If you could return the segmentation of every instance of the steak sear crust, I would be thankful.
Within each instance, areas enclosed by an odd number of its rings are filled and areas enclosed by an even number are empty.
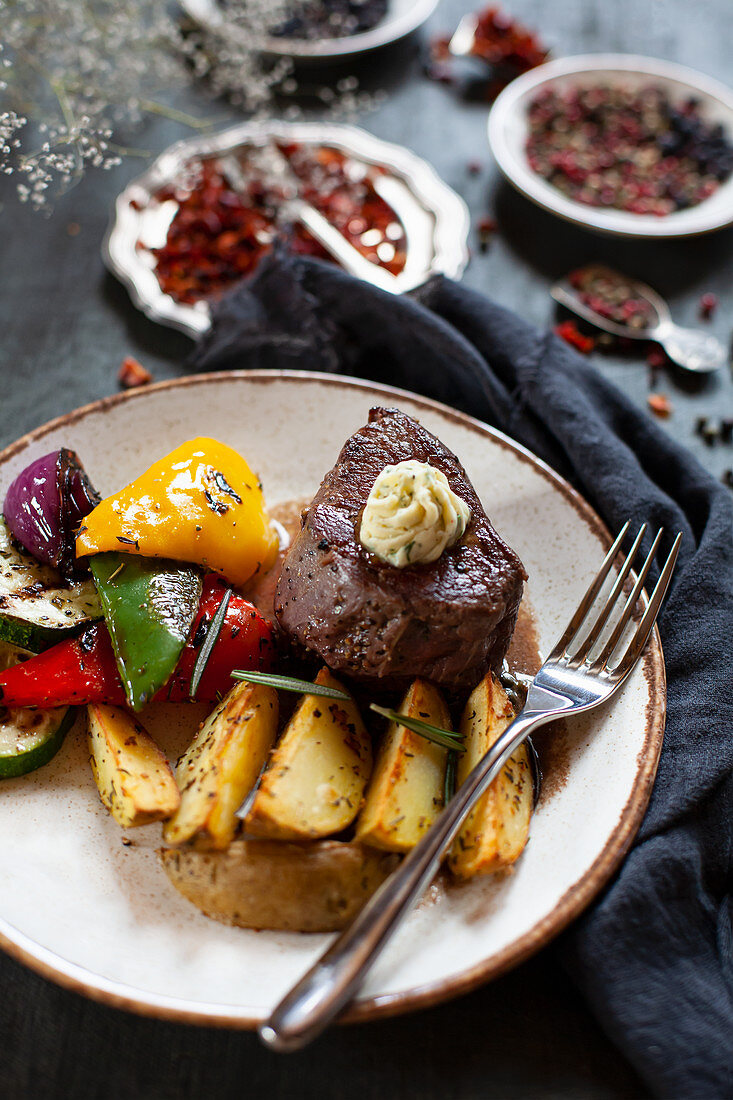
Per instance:
[[[511,640],[526,577],[521,561],[494,531],[460,462],[437,438],[404,412],[379,407],[371,409],[368,423],[346,441],[335,465],[324,479],[309,508],[303,514],[301,529],[284,560],[276,591],[275,610],[280,627],[292,642],[318,654],[331,669],[363,681],[377,681],[385,688],[403,687],[418,676],[450,689],[472,688],[488,670],[498,671]],[[397,568],[381,561],[362,547],[358,539],[361,514],[375,480],[385,466],[409,459],[428,463],[444,473],[452,490],[464,499],[472,511],[465,535],[434,562]]]

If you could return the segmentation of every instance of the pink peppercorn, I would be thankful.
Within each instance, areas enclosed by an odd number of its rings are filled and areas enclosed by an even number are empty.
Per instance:
[[[699,301],[699,315],[702,320],[710,320],[718,305],[718,297],[713,293],[709,292],[703,294]]]

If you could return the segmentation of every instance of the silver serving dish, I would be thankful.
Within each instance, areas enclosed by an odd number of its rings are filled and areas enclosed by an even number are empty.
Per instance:
[[[387,14],[372,29],[358,34],[337,38],[308,40],[268,35],[260,41],[253,41],[243,28],[227,21],[225,12],[216,0],[181,0],[181,6],[188,16],[192,19],[215,40],[246,38],[247,44],[272,57],[289,57],[299,63],[336,61],[349,59],[400,40],[419,28],[436,9],[439,0],[389,0]]]
[[[470,225],[468,209],[462,199],[444,183],[426,162],[401,146],[387,143],[356,127],[318,122],[267,122],[247,122],[206,137],[197,137],[176,143],[161,154],[147,171],[131,182],[116,199],[113,218],[103,245],[103,257],[109,269],[125,284],[135,305],[153,320],[179,329],[196,338],[210,327],[209,304],[202,300],[193,305],[180,304],[163,292],[155,273],[155,259],[150,249],[163,245],[177,207],[174,201],[160,203],[154,198],[161,188],[179,179],[186,163],[198,157],[225,155],[245,146],[263,146],[275,141],[328,145],[369,166],[388,169],[380,178],[379,193],[392,207],[404,226],[407,242],[405,269],[394,279],[398,293],[416,288],[436,273],[458,278],[468,263],[467,239]]]

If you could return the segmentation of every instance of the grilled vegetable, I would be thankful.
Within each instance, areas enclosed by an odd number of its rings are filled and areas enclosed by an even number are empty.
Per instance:
[[[161,557],[198,564],[223,575],[236,585],[242,585],[257,572],[274,563],[278,548],[278,539],[266,513],[261,487],[256,476],[242,457],[231,448],[211,439],[198,438],[183,444],[118,493],[104,500],[86,519],[79,532],[76,548],[79,555],[122,549],[146,557]]]
[[[160,855],[163,867],[170,881],[182,895],[210,917],[227,924],[243,927],[308,932],[338,931],[350,923],[374,892],[389,875],[398,861],[397,857],[365,848],[358,844],[324,841],[302,844],[260,840],[236,840],[224,852],[208,852],[188,848],[161,850]]]
[[[194,568],[159,559],[149,559],[116,552],[97,554],[91,559],[90,566],[100,597],[128,704],[137,711],[168,683],[179,660],[198,610],[202,587],[200,576]]]
[[[340,832],[351,824],[357,815],[372,767],[371,741],[354,702],[305,695],[290,721],[272,755],[267,771],[263,775],[245,824],[248,833],[273,839],[299,839],[324,837]],[[343,686],[324,668],[317,676],[315,683],[343,690]]]
[[[35,770],[45,764],[56,754],[75,718],[75,710],[63,707],[51,709],[23,708],[0,708],[0,779],[16,777]],[[12,667],[33,656],[28,651],[7,643],[0,643],[0,668]]]
[[[8,706],[35,706],[50,707],[97,702],[123,705],[126,700],[108,631],[103,623],[95,623],[78,637],[69,638],[18,666],[0,674],[0,702]],[[250,603],[232,595],[224,624],[214,645],[196,693],[196,700],[212,702],[231,687],[231,668],[261,667],[269,662],[272,654],[272,629]],[[189,701],[191,674],[202,643],[207,634],[206,626],[219,603],[223,587],[216,577],[211,584],[204,581],[204,592],[190,638],[185,647],[178,666],[168,684],[156,694],[155,701]]]
[[[176,779],[181,792],[180,809],[164,828],[164,839],[168,844],[179,845],[198,835],[214,849],[225,849],[234,837],[237,822],[236,811],[257,780],[277,732],[278,702],[276,691],[265,686],[241,683],[234,687],[203,725],[189,748],[179,760],[176,769]]]
[[[180,802],[180,794],[167,759],[137,719],[121,708],[99,704],[88,706],[88,737],[91,765],[102,802],[121,826],[128,828],[167,818],[175,812]]]
[[[270,668],[275,654],[272,626],[249,601],[232,591],[224,618],[200,679],[196,693],[196,700],[213,701],[231,688],[231,673],[233,669],[247,669],[264,670]],[[225,584],[213,573],[204,578],[203,589],[198,611],[187,642],[175,671],[164,693],[165,698],[175,702],[189,700],[191,679],[203,645],[207,641],[213,620],[228,590]]]
[[[514,862],[522,852],[527,842],[534,796],[532,772],[527,746],[523,744],[513,753],[498,776],[470,813],[449,854],[448,863],[452,872],[462,879],[493,872]],[[467,701],[460,724],[465,750],[458,761],[457,780],[459,787],[514,717],[514,711],[499,681],[489,673],[478,685]]]
[[[404,852],[413,847],[427,830],[443,808],[447,751],[395,722],[391,722],[380,745],[372,779],[367,789],[365,804],[357,822],[356,836],[365,843],[389,850]],[[417,679],[411,684],[399,709],[401,713],[450,731],[450,717],[445,703],[437,689],[427,682]]]
[[[4,511],[6,521],[13,536],[38,562],[51,566],[68,579],[86,566],[77,563],[75,548],[76,532],[82,520],[99,503],[100,497],[93,488],[74,451],[62,448],[36,460],[23,470],[10,485],[5,498]]]
[[[66,585],[56,570],[37,561],[13,542],[7,524],[0,518],[0,639],[35,652],[54,644],[69,633],[89,624],[103,614],[92,579],[75,580]]]
[[[26,708],[11,708],[4,711],[0,721],[0,779],[12,778],[29,773],[48,763],[60,748],[68,731],[74,723],[76,714],[73,708],[62,707],[50,709]]]
[[[95,702],[124,704],[125,698],[108,633],[103,623],[95,623],[79,636],[67,639],[22,663],[0,673],[0,704],[13,707],[21,706],[54,707]]]

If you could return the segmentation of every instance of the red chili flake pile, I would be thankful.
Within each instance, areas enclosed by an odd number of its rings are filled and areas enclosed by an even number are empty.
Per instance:
[[[705,122],[697,99],[691,98],[676,107],[663,88],[652,84],[635,90],[618,85],[573,86],[558,89],[546,87],[531,102],[528,114],[530,133],[525,150],[530,168],[570,198],[590,206],[614,208],[632,213],[661,216],[696,205],[708,198],[733,171],[733,145],[721,125]]]
[[[713,293],[708,292],[703,294],[700,298],[699,303],[699,315],[701,320],[710,320],[712,317],[718,305],[718,297]]]
[[[672,405],[669,399],[665,394],[657,393],[648,394],[647,402],[650,409],[655,415],[661,418],[667,418],[671,415],[672,409]]]
[[[126,389],[135,388],[149,384],[152,380],[153,376],[138,360],[131,356],[127,356],[123,361],[118,373],[118,380],[121,386]]]
[[[238,160],[247,187],[240,194],[229,181],[221,164],[215,158],[187,166],[194,178],[190,184],[163,188],[155,197],[159,203],[173,200],[178,206],[169,228],[165,245],[151,250],[156,260],[156,275],[163,291],[182,304],[218,297],[236,282],[252,272],[280,234],[284,236],[293,251],[326,259],[330,257],[302,226],[280,226],[278,214],[283,193],[254,168],[249,172],[245,153]],[[377,194],[366,167],[330,147],[283,146],[281,150],[302,182],[301,195],[324,214],[365,257],[396,275],[405,267],[406,243],[404,228],[390,206]]]
[[[568,320],[558,325],[554,328],[554,332],[567,343],[583,354],[588,354],[594,349],[595,341],[592,337],[581,333],[573,321]]]
[[[580,301],[602,317],[621,325],[634,329],[648,328],[656,324],[658,320],[657,312],[649,301],[635,292],[633,285],[626,277],[604,266],[592,264],[574,271],[567,277],[570,284],[578,293]]]
[[[535,32],[525,27],[498,7],[491,6],[477,15],[477,24],[471,54],[495,66],[502,66],[514,71],[515,75],[525,72],[544,63],[548,56],[548,51],[543,45]]]
[[[476,25],[471,55],[486,62],[491,68],[491,79],[471,83],[471,98],[480,98],[491,101],[516,77],[545,62],[549,54],[536,33],[524,26],[497,6],[491,6],[476,14]],[[430,59],[426,72],[430,78],[442,83],[454,83],[453,71],[445,64],[452,58],[448,47],[452,36],[442,35],[434,38],[431,44]],[[479,87],[479,93],[475,92],[477,83]]]

